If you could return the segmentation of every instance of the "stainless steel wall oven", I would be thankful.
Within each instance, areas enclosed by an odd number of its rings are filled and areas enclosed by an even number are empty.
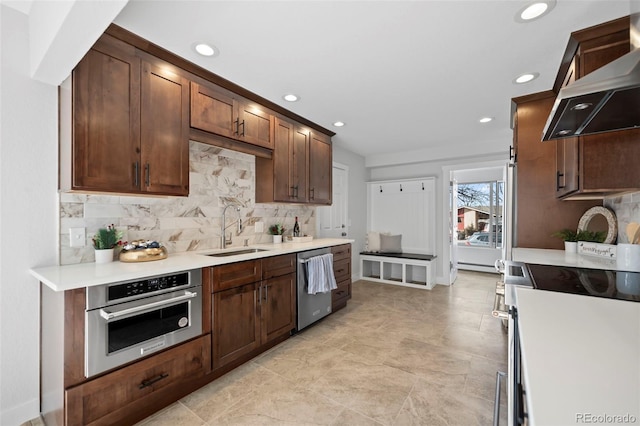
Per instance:
[[[87,288],[87,298],[85,318],[85,376],[90,377],[200,335],[202,331],[202,281],[201,270],[197,269],[166,275],[154,276],[142,279],[115,283]]]

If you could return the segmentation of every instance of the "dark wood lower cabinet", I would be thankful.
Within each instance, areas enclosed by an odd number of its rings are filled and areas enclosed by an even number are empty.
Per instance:
[[[64,400],[57,405],[55,411],[44,413],[48,424],[81,425],[124,425],[136,423],[210,382],[269,348],[287,339],[295,328],[296,308],[296,253],[283,255],[207,268],[203,270],[203,292],[212,296],[203,298],[203,335],[88,381],[83,374],[83,361],[85,289],[67,291],[63,296],[48,290],[43,291],[43,304],[47,306],[57,303],[64,307],[65,324],[64,373]],[[331,248],[334,255],[334,267],[338,288],[332,292],[332,305],[334,310],[344,307],[351,296],[351,245],[347,244]],[[49,331],[42,323],[45,334]],[[44,356],[50,354],[43,349]]]
[[[261,294],[262,298],[260,303],[261,315],[261,340],[263,344],[266,344],[282,335],[289,334],[295,327],[295,315],[296,289],[295,285],[296,277],[296,273],[291,273],[286,275],[270,279],[263,282],[261,289]]]
[[[258,298],[259,283],[253,283],[218,292],[213,294],[213,368],[219,368],[255,350],[260,344],[260,328]]]
[[[246,360],[270,346],[272,342],[282,337],[288,337],[295,326],[296,273],[295,254],[281,255],[258,260],[211,267],[213,311],[212,321],[213,339],[213,366],[215,370]]]
[[[66,407],[65,424],[76,425],[130,424],[146,417],[166,405],[165,399],[175,400],[194,390],[192,380],[205,375],[210,369],[211,335],[206,335],[98,378],[65,390],[65,403]]]
[[[342,244],[344,245],[334,246],[331,248],[334,259],[333,267],[337,285],[338,288],[332,291],[332,313],[347,306],[347,302],[351,297],[352,282],[351,281],[351,244]]]

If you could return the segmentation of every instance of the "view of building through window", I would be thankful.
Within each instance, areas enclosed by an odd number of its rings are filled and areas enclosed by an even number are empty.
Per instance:
[[[468,183],[459,183],[457,189],[457,236],[459,245],[494,248],[502,248],[502,239],[504,196],[504,181],[492,181],[490,182]]]

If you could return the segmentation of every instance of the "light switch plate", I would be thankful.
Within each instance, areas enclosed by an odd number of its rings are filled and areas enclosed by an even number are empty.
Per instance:
[[[84,247],[86,244],[86,228],[69,228],[70,240],[70,247]]]
[[[254,223],[254,232],[256,233],[260,233],[264,232],[264,222],[258,221]]]

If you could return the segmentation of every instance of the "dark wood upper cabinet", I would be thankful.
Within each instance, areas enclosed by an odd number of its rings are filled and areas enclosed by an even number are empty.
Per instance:
[[[579,188],[579,137],[560,139],[556,141],[556,197],[563,197],[578,190]],[[574,82],[576,78],[576,58],[574,58],[571,63],[562,86],[562,88]]]
[[[274,149],[271,159],[256,158],[256,202],[276,202],[322,204],[331,204],[332,186],[332,147],[330,137],[321,133],[314,132],[293,122],[276,117],[274,135]]]
[[[558,180],[555,154],[557,148],[555,144],[541,142],[541,134],[555,99],[555,93],[549,91],[512,99],[517,106],[514,133],[518,148],[516,191],[515,232],[514,247],[553,249],[563,249],[563,240],[550,236],[555,232],[565,228],[575,229],[582,214],[592,206],[601,205],[601,201],[580,201],[566,202],[556,197],[556,189]]]
[[[140,80],[141,60],[135,54],[135,49],[121,42],[103,37],[95,45],[85,56],[73,71],[72,78],[72,188],[79,190],[97,190],[121,192],[138,192],[138,183],[136,173],[140,166]]]
[[[191,82],[191,116],[190,123],[191,127],[200,130],[265,148],[273,149],[273,115],[265,108],[211,83],[201,83]]]
[[[142,85],[141,134],[141,161],[143,172],[143,187],[147,192],[176,195],[188,195],[189,151],[189,79],[143,61]]]
[[[599,199],[605,196],[640,190],[640,169],[635,164],[635,159],[640,156],[640,129],[631,129],[577,137],[556,141],[556,196],[565,200],[590,198]],[[554,87],[558,89],[600,68],[630,51],[629,34],[629,17],[625,17],[572,33],[565,55],[566,59],[561,68]]]
[[[167,195],[188,195],[188,140],[189,88],[187,79],[164,69],[155,60],[153,64],[143,60],[134,48],[107,35],[103,35],[73,71],[72,108],[73,135],[72,140],[72,189],[82,190],[129,193],[149,193]]]
[[[191,110],[190,123],[191,127],[230,138],[234,137],[235,131],[235,115],[236,103],[231,92],[218,87],[214,85],[207,85],[191,82]]]
[[[332,148],[330,138],[324,134],[312,132],[310,137],[309,154],[309,199],[311,203],[331,205],[332,201]]]

